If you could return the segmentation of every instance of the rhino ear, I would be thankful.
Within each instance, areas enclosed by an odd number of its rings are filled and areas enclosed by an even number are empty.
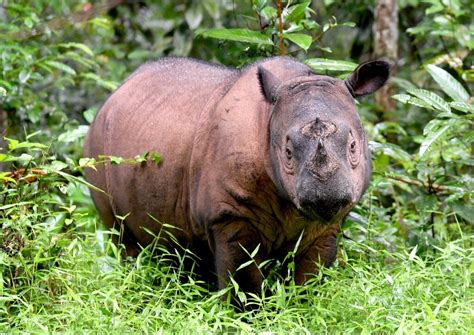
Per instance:
[[[257,75],[258,73],[258,79],[261,92],[265,98],[268,102],[273,103],[276,101],[276,91],[278,87],[281,83],[281,81],[268,70],[259,65]]]
[[[388,79],[390,71],[390,66],[389,62],[382,60],[377,60],[375,61],[369,61],[358,66],[355,70],[345,81],[346,85],[353,97],[358,97],[373,93],[383,86]]]

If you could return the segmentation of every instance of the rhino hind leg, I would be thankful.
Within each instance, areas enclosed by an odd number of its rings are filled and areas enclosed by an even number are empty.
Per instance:
[[[106,167],[102,164],[97,164],[96,169],[88,168],[85,170],[86,180],[93,185],[102,191],[91,189],[91,195],[98,213],[107,229],[116,229],[120,234],[112,234],[112,240],[116,245],[123,244],[125,247],[124,256],[134,256],[138,255],[140,248],[134,235],[127,227],[116,220],[112,206],[110,197],[107,193],[108,191],[106,179]],[[99,113],[91,126],[90,130],[85,140],[84,153],[84,157],[93,157],[100,161],[98,157],[105,153],[104,144],[103,133],[105,133],[105,129],[99,126],[104,124],[107,111],[104,109]]]

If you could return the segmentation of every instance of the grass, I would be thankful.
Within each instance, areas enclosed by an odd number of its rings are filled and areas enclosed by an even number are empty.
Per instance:
[[[164,256],[153,259],[146,249],[137,259],[122,261],[115,246],[102,238],[104,233],[76,232],[59,233],[50,244],[51,249],[57,248],[56,256],[43,259],[39,254],[29,258],[21,252],[12,257],[0,252],[0,263],[3,267],[3,285],[0,289],[0,333],[19,332],[33,333],[56,332],[129,333],[273,333],[443,333],[464,334],[473,332],[474,299],[471,281],[474,270],[474,250],[467,238],[449,243],[423,258],[416,255],[416,250],[393,253],[377,251],[366,245],[344,240],[338,263],[303,287],[283,283],[277,280],[267,280],[264,297],[252,301],[259,306],[253,311],[239,312],[219,297],[226,292],[208,291],[203,283],[196,282],[192,276],[182,281],[183,273],[178,269],[171,269],[168,262],[163,261]],[[366,257],[375,253],[377,257]]]
[[[458,232],[450,239],[438,240],[426,247],[407,249],[403,243],[392,240],[396,231],[384,211],[373,211],[367,216],[369,225],[349,224],[345,231],[355,239],[341,239],[338,260],[332,268],[325,269],[305,286],[295,286],[290,277],[277,279],[275,274],[265,281],[261,297],[250,298],[247,302],[253,306],[254,310],[240,311],[221,298],[231,292],[236,298],[240,296],[236,286],[217,292],[179,268],[173,268],[168,260],[173,257],[181,265],[182,256],[171,251],[158,257],[146,249],[135,259],[121,260],[120,251],[108,238],[109,232],[102,231],[87,189],[79,179],[62,172],[62,164],[50,164],[50,170],[35,177],[0,175],[0,194],[4,198],[0,208],[0,333],[171,333],[201,334],[206,333],[278,334],[373,333],[423,334],[427,333],[474,334],[474,291],[471,283],[474,270],[474,232],[467,226],[454,225]]]

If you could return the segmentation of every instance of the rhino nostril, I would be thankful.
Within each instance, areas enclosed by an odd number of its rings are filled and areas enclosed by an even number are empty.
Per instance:
[[[327,156],[327,152],[324,146],[324,144],[322,138],[321,138],[318,140],[316,152],[317,157],[319,156],[323,158],[326,158]]]
[[[320,138],[317,143],[315,152],[312,160],[315,167],[319,168],[327,164],[329,159],[327,150],[325,148],[323,140]]]

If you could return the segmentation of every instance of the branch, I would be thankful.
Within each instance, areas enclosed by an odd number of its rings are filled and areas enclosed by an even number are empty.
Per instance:
[[[405,183],[411,185],[425,188],[429,191],[430,190],[434,191],[435,193],[446,192],[455,190],[455,188],[454,187],[444,186],[437,184],[431,184],[429,183],[427,184],[421,181],[417,180],[409,179],[397,176],[386,176],[387,178]]]
[[[278,17],[279,21],[278,23],[279,41],[279,46],[280,54],[281,56],[285,55],[285,51],[283,33],[283,28],[282,11],[282,7],[281,0],[276,0],[277,9],[278,13]]]

